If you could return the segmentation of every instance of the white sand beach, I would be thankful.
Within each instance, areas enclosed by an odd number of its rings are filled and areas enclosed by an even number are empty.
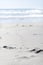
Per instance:
[[[39,50],[43,50],[43,24],[41,21],[40,23],[36,22],[31,22],[33,23],[0,23],[0,65],[43,65],[43,51],[42,51],[38,53],[35,53]],[[4,47],[5,46],[7,47]],[[34,49],[36,50],[33,50]]]

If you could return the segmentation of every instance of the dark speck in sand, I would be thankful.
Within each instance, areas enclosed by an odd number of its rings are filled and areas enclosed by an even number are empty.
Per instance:
[[[41,50],[39,50],[34,53],[38,53],[43,52],[43,50],[39,49]]]
[[[19,48],[22,49],[22,47]]]
[[[3,46],[3,48],[7,48],[7,46]]]
[[[28,49],[30,48],[25,48]]]
[[[7,35],[9,32],[6,32]]]
[[[41,35],[36,33],[35,33],[32,35]]]
[[[32,50],[29,51],[31,52],[36,51],[36,49],[32,49]]]
[[[1,40],[3,38],[1,37],[0,37]]]
[[[42,44],[43,44],[43,43],[39,43]]]
[[[18,25],[19,24],[15,25],[18,26]]]
[[[29,25],[29,27],[32,27],[32,25]]]
[[[8,47],[8,49],[16,49],[16,47]]]
[[[29,57],[25,56],[21,56],[23,57],[19,57],[19,59],[29,59]]]
[[[10,49],[16,49],[16,47],[13,47],[3,46],[3,48]]]
[[[25,27],[23,24],[22,27]]]

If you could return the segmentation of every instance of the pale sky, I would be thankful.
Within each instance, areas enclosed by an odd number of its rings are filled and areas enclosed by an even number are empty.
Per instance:
[[[6,7],[6,9],[11,8],[13,9],[18,8],[34,8],[39,9],[43,9],[43,0],[0,0],[0,9],[3,9],[1,8],[5,9]]]

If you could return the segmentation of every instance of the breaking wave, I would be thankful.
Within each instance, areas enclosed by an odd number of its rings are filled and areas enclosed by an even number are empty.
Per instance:
[[[0,18],[4,18],[17,17],[43,17],[43,9],[0,9]]]

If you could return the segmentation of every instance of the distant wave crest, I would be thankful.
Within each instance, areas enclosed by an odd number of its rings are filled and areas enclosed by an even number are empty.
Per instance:
[[[0,9],[0,18],[4,18],[11,17],[43,17],[43,10],[35,9],[26,9],[28,10],[20,9]]]

